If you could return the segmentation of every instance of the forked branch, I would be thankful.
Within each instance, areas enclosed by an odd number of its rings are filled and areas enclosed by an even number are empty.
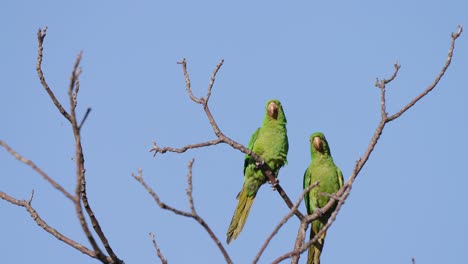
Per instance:
[[[190,208],[190,212],[180,210],[168,205],[160,200],[159,196],[156,193],[145,181],[143,178],[143,174],[141,168],[138,172],[138,175],[132,175],[132,177],[140,183],[152,197],[158,206],[163,209],[185,217],[191,218],[198,222],[206,231],[217,246],[221,252],[227,263],[233,263],[224,247],[212,230],[206,222],[196,211],[192,193],[193,188],[192,181],[192,167],[195,159],[191,159],[188,165],[187,186],[186,193]]]
[[[12,204],[25,208],[35,222],[47,232],[58,239],[58,240],[62,241],[70,246],[87,255],[93,258],[98,258],[95,252],[75,241],[62,234],[58,231],[47,224],[39,215],[35,209],[31,206],[32,200],[32,196],[28,201],[24,200],[18,200],[12,197],[5,193],[0,191],[0,198]],[[110,258],[106,258],[106,263],[112,263],[112,260]]]

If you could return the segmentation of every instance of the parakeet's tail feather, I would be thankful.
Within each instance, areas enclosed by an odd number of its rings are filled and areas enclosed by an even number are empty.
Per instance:
[[[308,253],[307,264],[320,264],[320,259],[324,243],[324,238],[325,240],[326,233],[324,233],[316,242],[309,247]],[[315,235],[316,233],[311,230],[310,239],[312,239]]]
[[[255,197],[255,195],[248,197],[247,195],[247,191],[243,188],[241,192],[239,193],[238,198],[238,204],[236,208],[229,227],[227,233],[227,242],[228,244],[239,235],[243,228],[252,205]]]

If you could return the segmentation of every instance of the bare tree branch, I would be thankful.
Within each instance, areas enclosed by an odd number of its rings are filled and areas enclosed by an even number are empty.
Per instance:
[[[218,139],[200,143],[187,145],[183,147],[178,149],[176,148],[168,147],[160,148],[154,140],[153,143],[153,148],[149,151],[155,151],[154,155],[155,157],[158,152],[162,154],[168,152],[166,151],[180,153],[186,152],[188,149],[192,149],[205,147],[219,144],[220,143],[224,143],[223,140],[218,138]]]
[[[78,127],[79,130],[81,130],[81,129],[89,115],[92,109],[91,108],[87,108],[86,112],[83,118]]]
[[[223,134],[220,129],[210,111],[208,104],[212,89],[214,85],[217,73],[223,64],[224,60],[220,61],[215,68],[212,75],[208,86],[207,93],[205,98],[202,97],[198,98],[193,95],[190,79],[187,69],[187,63],[184,58],[181,62],[177,63],[182,65],[182,67],[186,83],[186,89],[191,100],[198,104],[202,105],[202,106],[215,134],[217,139],[201,143],[187,145],[179,149],[170,147],[160,148],[153,140],[153,148],[149,151],[154,153],[154,157],[158,153],[162,154],[168,151],[173,152],[181,153],[190,149],[216,145],[220,143],[224,143],[230,145],[231,147],[251,156],[258,164],[261,164],[260,168],[273,186],[277,191],[290,209],[294,206],[290,199],[284,190],[280,185],[272,170],[264,160],[254,152]],[[305,216],[297,209],[295,214],[300,220]]]
[[[31,205],[33,195],[28,201],[22,200],[18,200],[1,191],[0,192],[0,198],[10,203],[18,206],[23,207],[27,210],[33,220],[41,227],[47,232],[55,237],[59,240],[67,244],[81,252],[93,258],[98,258],[95,252],[89,249],[77,242],[65,236],[55,229],[49,226],[39,215]],[[112,263],[112,260],[110,258],[106,258],[106,263]]]
[[[92,209],[87,197],[86,181],[85,174],[84,156],[81,141],[80,128],[77,121],[76,115],[77,97],[79,90],[79,76],[82,72],[79,66],[82,58],[82,51],[78,55],[73,68],[68,91],[70,106],[71,123],[75,141],[75,155],[77,180],[76,189],[76,196],[81,198],[82,203],[91,221],[92,226],[110,257],[114,263],[123,263],[116,255],[110,245]],[[78,201],[75,207],[83,229],[94,249],[100,257],[104,258],[104,255],[98,246],[87,225],[81,209],[81,205]]]
[[[69,199],[74,202],[76,199],[74,196],[67,191],[58,183],[54,180],[38,167],[35,163],[30,160],[25,158],[16,152],[5,142],[1,140],[0,141],[0,146],[4,147],[11,155],[21,162],[29,166],[35,171],[39,174],[48,182],[55,188],[61,192],[63,194]]]
[[[452,39],[447,58],[445,64],[442,68],[440,72],[433,82],[433,83],[429,85],[426,89],[426,90],[416,97],[399,111],[388,118],[388,122],[392,121],[400,116],[419,101],[422,98],[434,89],[437,85],[443,76],[450,65],[451,61],[452,61],[453,53],[455,46],[456,39],[460,36],[463,30],[463,28],[460,24],[458,27],[458,31],[456,33],[452,33],[451,36]]]
[[[192,192],[193,188],[192,183],[192,168],[194,160],[195,159],[191,159],[188,165],[187,184],[188,186],[186,191],[191,211],[192,212],[188,212],[177,209],[162,202],[158,196],[150,186],[144,181],[141,168],[138,172],[138,175],[132,175],[132,177],[138,181],[147,191],[153,198],[154,200],[160,208],[170,211],[178,215],[191,218],[198,222],[205,230],[218,247],[225,259],[226,263],[232,264],[233,263],[224,247],[209,226],[203,219],[196,211],[193,199]]]
[[[80,63],[82,58],[82,52],[79,53],[75,61],[70,79],[70,83],[68,89],[68,94],[70,106],[70,114],[65,110],[62,105],[57,99],[47,83],[42,70],[43,44],[46,35],[47,27],[43,30],[39,29],[37,34],[38,42],[38,57],[36,67],[37,73],[43,87],[46,91],[61,114],[70,122],[74,136],[75,144],[76,180],[74,203],[76,213],[83,231],[94,250],[97,259],[104,263],[123,263],[115,254],[110,246],[108,241],[90,205],[87,197],[84,158],[80,132],[81,128],[89,113],[89,108],[80,124],[79,124],[76,117],[76,107],[78,103],[77,97],[80,87],[79,77],[81,73]],[[89,228],[81,206],[83,205],[95,231],[105,248],[110,257],[111,261],[104,254],[98,245],[94,237]]]
[[[37,33],[38,45],[38,54],[36,66],[36,70],[38,74],[38,76],[43,87],[49,95],[49,96],[52,100],[54,104],[62,115],[68,120],[71,122],[71,117],[68,113],[63,107],[57,99],[54,94],[51,90],[48,84],[45,79],[42,69],[43,47],[43,43],[47,32],[47,28],[46,26],[43,30],[39,29]]]
[[[179,210],[173,207],[168,205],[160,200],[159,196],[155,193],[153,189],[144,181],[142,171],[140,168],[138,171],[138,175],[136,175],[132,174],[132,177],[140,183],[152,197],[160,208],[170,211],[178,215],[180,215],[186,217],[192,217],[192,214],[184,211]]]
[[[149,234],[152,240],[153,245],[157,253],[157,255],[161,261],[162,264],[167,264],[167,261],[163,255],[159,247],[156,242],[155,237],[155,235],[154,234],[150,232]]]
[[[194,203],[192,192],[193,192],[192,175],[192,171],[194,160],[193,158],[192,160],[190,160],[188,165],[187,182],[187,186],[188,186],[186,190],[187,200],[188,198],[190,208],[192,213],[192,215],[197,215],[197,214]]]
[[[377,143],[387,123],[392,121],[398,118],[418,101],[425,96],[436,87],[441,78],[445,73],[452,60],[455,43],[457,39],[463,31],[462,26],[459,25],[457,33],[452,33],[452,39],[446,62],[441,71],[432,84],[427,89],[417,96],[408,104],[395,114],[388,117],[386,110],[386,98],[385,93],[386,89],[386,85],[395,79],[401,66],[397,64],[394,65],[395,70],[390,78],[376,81],[376,86],[381,89],[381,119],[374,133],[366,151],[362,157],[357,160],[353,171],[349,179],[335,195],[340,200],[336,201],[333,197],[321,210],[321,214],[330,210],[336,202],[337,203],[334,211],[325,226],[309,241],[301,245],[295,244],[294,250],[286,253],[275,259],[273,263],[278,263],[288,258],[302,254],[304,252],[333,224],[340,209],[349,195],[353,184],[360,171],[366,163]],[[307,228],[309,223],[317,219],[320,216],[314,213],[305,217],[301,222],[301,228]],[[300,239],[299,235],[306,232],[299,231],[297,240]],[[307,225],[303,225],[302,223],[306,223]]]
[[[106,258],[96,241],[88,226],[87,222],[82,209],[82,200],[85,208],[89,205],[86,196],[86,188],[85,173],[84,160],[81,143],[81,139],[77,124],[75,111],[77,103],[76,98],[79,88],[75,88],[79,76],[81,72],[79,66],[82,56],[82,52],[80,52],[77,57],[74,65],[70,79],[70,84],[68,89],[68,93],[70,105],[70,118],[69,120],[71,124],[75,141],[75,152],[76,174],[75,196],[78,198],[75,202],[75,210],[82,229],[96,254],[98,259],[105,263]],[[95,218],[93,213],[93,217],[90,217],[94,227],[93,219]],[[52,91],[49,92],[53,95]]]

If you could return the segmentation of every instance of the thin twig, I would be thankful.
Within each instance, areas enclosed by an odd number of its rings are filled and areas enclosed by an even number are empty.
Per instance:
[[[92,109],[91,108],[87,108],[86,112],[83,118],[78,127],[78,128],[81,132],[81,129],[89,115]]]
[[[149,186],[143,178],[142,170],[140,168],[137,175],[133,174],[132,173],[132,177],[140,183],[152,197],[153,199],[160,208],[170,211],[178,215],[180,215],[186,217],[192,217],[192,213],[190,213],[183,211],[177,209],[173,207],[168,205],[160,200],[159,196],[155,193],[153,189]]]
[[[72,247],[85,254],[93,258],[98,258],[95,252],[91,250],[86,247],[62,234],[58,231],[47,224],[39,215],[31,205],[32,195],[30,201],[22,200],[18,200],[1,191],[0,192],[0,198],[10,203],[18,206],[23,207],[27,210],[33,220],[48,233]],[[105,263],[112,263],[112,260],[109,258],[107,258]]]
[[[32,201],[34,197],[34,189],[32,189],[31,195],[29,200],[27,202],[30,206],[32,203]]]
[[[46,91],[59,111],[67,120],[71,122],[71,118],[70,114],[66,111],[57,99],[54,94],[51,90],[48,84],[45,79],[42,69],[43,49],[43,43],[46,36],[47,31],[47,27],[46,26],[43,30],[39,29],[37,33],[38,45],[38,54],[36,66],[36,70],[38,74],[38,76],[43,87]]]
[[[206,98],[205,100],[207,104],[210,98],[212,89],[214,85],[216,76],[219,70],[222,66],[224,62],[223,58],[216,66],[215,69],[212,74],[208,87],[207,92]]]
[[[177,148],[168,147],[160,148],[154,140],[153,142],[153,146],[150,152],[154,152],[153,156],[154,155],[155,157],[157,153],[161,153],[162,154],[168,152],[166,151],[178,153],[182,153],[188,150],[188,149],[192,149],[204,147],[209,146],[216,145],[220,143],[223,143],[222,139],[215,139],[217,140],[213,140],[205,142],[194,144],[187,145],[179,149]]]
[[[390,78],[381,80],[377,79],[376,80],[375,86],[381,89],[381,120],[387,120],[388,118],[388,114],[386,111],[386,92],[385,85],[393,81],[396,77],[401,67],[402,66],[396,63],[394,65],[394,72]]]
[[[192,193],[193,189],[192,180],[192,170],[194,161],[193,157],[189,162],[188,167],[187,179],[187,183],[188,187],[187,186],[186,192],[189,203],[190,208],[193,215],[197,215],[195,207]]]
[[[49,176],[37,166],[34,162],[30,160],[25,158],[12,149],[6,142],[0,140],[0,146],[4,147],[12,156],[21,162],[29,166],[35,171],[39,174],[48,182],[55,188],[58,190],[69,199],[74,202],[76,199],[74,196],[67,191],[58,183]]]
[[[179,62],[177,62],[177,64],[181,64],[183,69],[185,79],[186,83],[186,89],[189,95],[190,99],[196,103],[201,104],[201,101],[193,95],[193,93],[191,89],[190,90],[191,84],[189,76],[187,69],[187,65],[186,60],[184,57],[183,60]]]
[[[388,118],[388,122],[392,121],[400,116],[419,101],[422,98],[434,89],[437,85],[443,76],[450,65],[451,62],[453,57],[453,53],[455,46],[456,39],[460,36],[463,30],[463,28],[460,24],[458,27],[458,31],[456,33],[452,33],[451,36],[452,39],[447,58],[445,63],[440,72],[433,82],[433,83],[429,85],[426,89],[426,90],[416,97],[399,111],[390,117]]]
[[[144,181],[143,176],[142,170],[140,168],[137,175],[132,174],[132,177],[140,183],[153,198],[157,205],[162,209],[170,211],[178,215],[191,218],[198,222],[205,230],[218,247],[222,254],[225,259],[226,263],[232,264],[233,263],[224,247],[209,226],[204,220],[196,211],[193,200],[192,193],[192,168],[194,160],[195,159],[191,159],[188,166],[187,183],[188,184],[187,191],[187,195],[191,212],[188,212],[180,210],[168,205],[160,200],[159,196],[155,193],[153,189]]]
[[[166,259],[162,253],[159,247],[156,242],[155,237],[155,236],[151,231],[149,234],[151,238],[153,245],[157,253],[157,255],[161,261],[162,264],[167,264],[167,260]]]
[[[63,106],[57,99],[52,91],[46,81],[41,67],[43,54],[43,42],[46,35],[47,27],[43,30],[39,30],[37,34],[38,40],[38,56],[36,68],[40,81],[59,111],[71,124],[75,141],[76,182],[75,191],[75,197],[74,201],[76,213],[83,231],[94,250],[97,259],[104,263],[123,263],[115,254],[109,244],[99,224],[95,215],[90,206],[87,198],[84,159],[83,151],[81,143],[80,128],[86,118],[87,114],[79,126],[76,116],[76,107],[78,103],[77,98],[80,87],[79,78],[81,71],[80,64],[82,56],[82,52],[79,53],[75,61],[70,79],[70,83],[68,88],[68,92],[70,107],[70,113],[64,110]],[[99,247],[94,237],[89,228],[81,206],[82,203],[91,221],[93,227],[98,236],[103,244],[111,259],[110,262]]]
[[[307,226],[308,228],[309,224],[307,221],[301,221],[300,225],[299,226],[298,233],[296,237],[296,240],[294,245],[294,249],[299,249],[303,245],[306,234]],[[293,264],[297,264],[300,258],[300,253],[290,256],[292,257],[291,263]]]
[[[75,112],[77,104],[77,96],[79,89],[79,79],[78,79],[81,73],[81,69],[79,65],[81,61],[83,53],[84,52],[80,51],[76,58],[70,79],[70,83],[68,89],[68,93],[70,105],[70,107],[71,123],[75,122],[75,126],[79,126],[77,125],[76,124],[76,117],[74,120],[72,116],[76,116]]]

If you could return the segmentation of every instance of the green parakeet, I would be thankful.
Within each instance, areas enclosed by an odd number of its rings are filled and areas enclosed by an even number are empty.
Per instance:
[[[266,105],[266,111],[262,126],[255,131],[251,137],[247,147],[261,157],[271,168],[276,178],[280,168],[287,163],[288,143],[286,125],[287,121],[280,102],[277,100],[269,100]],[[251,207],[258,190],[267,181],[267,177],[263,173],[258,164],[247,154],[244,163],[244,183],[242,189],[237,197],[238,203],[227,232],[227,243],[237,238],[244,226]]]
[[[312,214],[316,208],[321,208],[325,206],[331,198],[329,196],[321,195],[321,193],[335,194],[343,185],[343,178],[341,170],[335,165],[331,155],[328,143],[323,133],[318,132],[310,135],[311,162],[304,175],[304,188],[306,188],[318,180],[320,185],[312,189],[305,195],[304,199],[308,214]],[[325,232],[309,249],[307,263],[310,264],[320,264],[320,257],[323,247],[326,234]],[[312,223],[310,234],[310,238],[313,238],[323,227],[327,222],[333,210],[329,211]]]

